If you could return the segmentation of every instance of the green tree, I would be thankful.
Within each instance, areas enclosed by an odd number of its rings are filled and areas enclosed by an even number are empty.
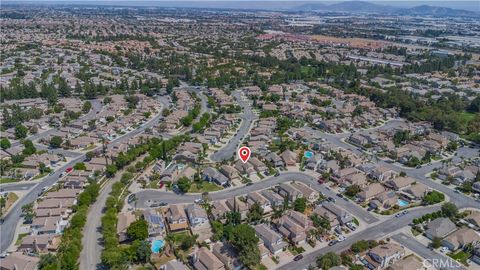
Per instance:
[[[351,185],[346,188],[346,192],[345,193],[347,196],[354,197],[361,191],[361,189],[358,185],[354,184],[355,185]]]
[[[20,124],[19,124],[15,126],[14,134],[16,139],[22,139],[27,137],[28,132],[28,128]]]
[[[211,222],[213,234],[212,240],[214,241],[218,241],[222,239],[224,232],[223,228],[223,224],[221,222],[214,220],[211,221]]]
[[[5,150],[11,147],[11,144],[9,140],[7,139],[9,138],[2,138],[0,141],[0,145],[1,149]]]
[[[88,101],[85,101],[82,107],[82,112],[86,114],[87,113],[91,110],[92,106],[91,102],[87,100]]]
[[[145,241],[135,240],[130,247],[131,252],[130,253],[134,254],[134,256],[133,261],[137,263],[146,263],[150,261],[151,253],[152,253],[149,241]]]
[[[117,170],[118,170],[115,164],[110,164],[106,166],[106,176],[111,178],[112,177],[116,174]]]
[[[40,260],[38,266],[38,267],[40,270],[51,269],[56,269],[57,259],[55,255],[51,253],[47,253],[47,254],[40,255]]]
[[[294,202],[294,210],[303,213],[305,211],[306,207],[306,199],[302,197],[303,198],[297,198]]]
[[[317,257],[316,261],[317,265],[317,267],[324,269],[329,269],[333,267],[338,266],[341,264],[341,260],[340,256],[332,252],[329,252],[321,256]]]
[[[438,237],[434,237],[432,240],[431,245],[434,249],[435,247],[435,249],[440,247],[442,242],[442,238]]]
[[[24,148],[22,151],[23,154],[27,156],[34,154],[36,151],[36,149],[32,141],[30,140],[23,140]]]
[[[424,203],[429,205],[434,204],[441,202],[445,200],[445,195],[442,193],[435,190],[432,190],[425,195],[424,200],[423,198]]]
[[[179,189],[182,193],[187,193],[191,186],[191,181],[186,177],[182,177],[177,181],[177,185]]]
[[[58,136],[53,136],[50,140],[50,141],[49,145],[53,148],[57,148],[61,147],[61,146],[63,142],[63,141],[62,137]]]
[[[364,251],[368,249],[369,247],[369,245],[367,241],[365,240],[360,240],[351,245],[351,250],[356,253],[359,253]]]
[[[254,203],[250,208],[248,213],[247,214],[247,220],[250,222],[257,222],[261,220],[263,216],[263,209],[258,203]]]
[[[135,240],[145,240],[148,236],[148,222],[143,219],[139,219],[139,220],[132,222],[128,228],[127,229],[127,234],[130,239]]]
[[[75,164],[74,167],[75,170],[86,170],[86,166],[85,163],[81,162],[79,162]]]
[[[234,227],[233,232],[232,239],[230,239],[231,244],[235,247],[238,252],[240,261],[246,266],[251,269],[253,269],[259,264],[261,259],[259,250],[258,245],[259,240],[255,233],[255,231],[250,225],[246,224],[241,224]]]
[[[88,151],[86,154],[86,159],[89,160],[91,160],[94,156],[95,158],[95,153],[92,151]]]
[[[183,238],[180,245],[181,249],[186,251],[187,250],[194,246],[198,237],[198,235],[194,235],[190,236],[187,236]]]
[[[441,210],[444,215],[448,217],[455,217],[458,213],[458,209],[456,205],[450,202],[449,202],[442,204]]]

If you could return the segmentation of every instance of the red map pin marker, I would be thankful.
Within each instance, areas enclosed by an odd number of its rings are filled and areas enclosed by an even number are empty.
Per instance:
[[[249,160],[251,154],[251,150],[248,147],[244,146],[238,150],[238,154],[241,160],[245,163]]]

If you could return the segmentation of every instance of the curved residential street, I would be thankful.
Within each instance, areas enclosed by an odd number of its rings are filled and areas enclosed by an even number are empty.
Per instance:
[[[0,252],[3,253],[9,248],[14,238],[17,225],[21,218],[21,206],[34,202],[38,197],[43,188],[50,186],[57,182],[60,178],[60,174],[70,167],[73,167],[78,162],[85,160],[85,153],[79,153],[78,156],[69,161],[68,163],[59,168],[51,175],[45,177],[42,181],[37,183],[22,197],[17,201],[4,218],[4,222],[0,226],[0,233],[2,237],[0,237]],[[110,147],[115,143],[125,141],[142,132],[147,128],[151,127],[156,124],[161,117],[161,112],[154,117],[136,129],[117,138],[111,141],[109,145]],[[28,187],[30,183],[17,183],[16,185],[0,186],[1,188],[13,190],[11,189],[18,187],[24,188],[26,186]],[[98,149],[102,146],[95,148]]]
[[[219,162],[230,159],[232,156],[236,155],[239,145],[247,135],[253,122],[256,118],[248,102],[242,99],[240,91],[234,91],[233,95],[235,99],[242,108],[243,109],[241,125],[237,132],[230,140],[226,145],[211,155],[210,159],[215,162]]]

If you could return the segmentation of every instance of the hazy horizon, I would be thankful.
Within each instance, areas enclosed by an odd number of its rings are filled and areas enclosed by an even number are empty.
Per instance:
[[[333,4],[343,2],[360,1],[397,7],[412,7],[422,5],[426,5],[442,7],[480,11],[480,1],[474,1],[454,0],[450,1],[438,0],[421,1],[383,0],[375,0],[365,1],[361,0],[339,1],[320,0],[304,1],[278,0],[265,0],[261,1],[243,0],[179,0],[175,1],[167,0],[105,0],[98,1],[94,0],[83,0],[79,1],[65,0],[7,0],[2,2],[5,4],[25,3],[38,4],[58,4],[87,5],[109,5],[132,6],[146,6],[196,8],[209,8],[216,7],[220,8],[259,9],[288,9],[308,3],[314,3]]]

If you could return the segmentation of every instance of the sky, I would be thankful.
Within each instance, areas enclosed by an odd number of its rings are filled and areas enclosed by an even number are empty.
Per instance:
[[[87,4],[94,3],[101,4],[105,4],[138,5],[179,6],[185,7],[189,6],[188,2],[192,3],[192,6],[200,6],[207,5],[207,2],[212,3],[222,3],[222,6],[238,6],[243,7],[248,2],[255,2],[257,6],[271,6],[275,2],[279,3],[286,8],[297,6],[307,3],[318,2],[328,4],[342,2],[344,1],[318,0],[301,1],[283,0],[265,0],[261,1],[247,0],[168,0],[79,0],[72,1],[74,0],[0,0],[5,3],[25,2],[36,3],[54,3],[58,2],[64,3]],[[442,0],[404,0],[364,0],[366,1],[386,5],[401,7],[410,7],[422,5],[427,5],[462,9],[480,11],[480,0],[475,1],[453,0],[448,1]]]

